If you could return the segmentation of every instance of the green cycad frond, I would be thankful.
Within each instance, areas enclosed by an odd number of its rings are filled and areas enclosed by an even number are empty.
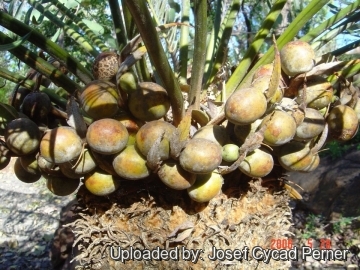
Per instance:
[[[174,22],[169,20],[170,14],[174,14],[174,9],[170,7],[168,1],[154,0],[147,0],[149,8],[152,14],[154,21],[157,26],[163,25],[167,23]],[[167,32],[163,32],[159,35],[164,38],[164,46],[165,52],[169,55],[173,62],[174,68],[177,67],[176,55],[178,48],[179,37],[177,34],[177,27],[172,27]],[[172,18],[175,19],[175,17]]]

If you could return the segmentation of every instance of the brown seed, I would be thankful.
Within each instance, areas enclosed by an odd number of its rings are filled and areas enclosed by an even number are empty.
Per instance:
[[[171,136],[175,133],[176,128],[171,124],[164,121],[158,121],[152,121],[147,123],[140,128],[136,135],[136,145],[141,154],[143,154],[146,158],[151,148],[157,139],[162,136],[170,141]],[[166,160],[169,156],[170,151],[169,144],[165,142],[159,146],[163,147],[162,148],[161,153],[164,153],[161,157],[162,160]]]
[[[151,121],[160,119],[165,116],[170,107],[170,100],[167,93],[165,89],[159,85],[155,83],[149,82],[143,82],[138,84],[138,89],[130,94],[128,104],[130,111],[135,117],[143,121]]]
[[[211,200],[213,198],[220,193],[223,183],[223,178],[220,174],[215,171],[207,174],[199,175],[198,175],[196,180],[194,184],[190,187],[187,190],[189,197],[193,200],[197,202],[207,202]]]
[[[294,137],[296,130],[296,122],[292,116],[285,112],[276,110],[273,115],[272,113],[266,116],[260,126],[261,129],[265,125],[267,125],[264,134],[264,143],[268,144],[272,146],[276,146],[284,144],[290,141]]]
[[[107,80],[114,79],[118,70],[119,66],[119,56],[114,52],[106,51],[108,52],[103,52],[99,54],[96,58],[94,62],[93,69],[93,75],[96,80],[101,80],[99,79]]]
[[[25,155],[30,154],[36,152],[39,146],[40,140],[40,131],[38,127],[34,122],[29,119],[25,118],[19,118],[10,122],[7,126],[5,132],[5,140],[8,147],[11,151],[18,155]]]
[[[103,171],[99,170],[95,170],[95,171],[85,176],[84,181],[85,187],[93,194],[99,196],[104,196],[108,195],[112,193],[118,189],[120,185],[120,181],[118,178],[111,175]]]
[[[200,138],[196,138],[190,140],[187,144],[184,149],[181,153],[179,158],[180,164],[186,171],[197,174],[206,174],[211,172],[219,166],[222,160],[222,148],[219,144],[209,140]]]
[[[262,117],[266,110],[267,106],[267,102],[265,97],[263,93],[259,90],[255,88],[246,88],[244,89],[240,89],[233,93],[228,99],[225,105],[225,115],[228,120],[233,123],[239,125],[251,124],[256,120]]]
[[[131,180],[136,180],[144,178],[150,175],[150,171],[146,164],[146,160],[138,151],[134,145],[128,145],[123,151],[116,156],[113,161],[113,165],[114,169],[118,175],[126,179]]]
[[[67,196],[76,191],[80,183],[80,179],[73,179],[63,176],[47,175],[43,175],[46,179],[47,183],[47,188],[54,194],[58,196]]]
[[[289,42],[282,48],[280,52],[281,64],[283,71],[289,76],[294,76],[298,74],[307,72],[311,70],[314,66],[315,62],[315,54],[312,48],[308,43],[299,40],[297,41]]]
[[[176,190],[181,190],[186,189],[193,185],[196,179],[196,175],[186,171],[181,167],[178,163],[169,161],[170,162],[165,162],[160,168],[158,172],[158,175],[162,182],[169,187]]]
[[[118,121],[113,119],[108,118],[104,118],[96,121],[91,124],[88,128],[86,136],[87,142],[90,148],[96,152],[107,155],[114,154],[119,152],[124,149],[128,141],[129,135],[127,130],[125,126]]]
[[[355,136],[358,130],[359,123],[356,112],[353,109],[346,105],[339,105],[333,108],[332,108],[326,120],[329,126],[329,130],[330,134],[333,138],[338,140],[345,141],[349,140]]]
[[[58,164],[64,163],[72,160],[78,157],[82,150],[82,141],[73,128],[69,127],[62,126],[51,130],[45,134],[40,143],[40,155],[48,161],[53,163]]]
[[[111,117],[116,114],[119,108],[118,103],[119,96],[115,85],[108,81],[97,80],[99,81],[94,81],[87,85],[85,89],[81,94],[80,98],[83,110],[91,117],[96,120],[97,119],[107,118]]]

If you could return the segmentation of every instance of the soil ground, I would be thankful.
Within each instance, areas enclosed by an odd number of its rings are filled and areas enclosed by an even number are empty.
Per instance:
[[[53,238],[60,224],[62,209],[74,200],[75,195],[71,195],[66,197],[58,197],[51,193],[46,187],[46,181],[42,178],[38,182],[31,184],[24,183],[17,179],[13,171],[13,164],[15,160],[14,157],[10,164],[4,169],[0,171],[0,181],[1,181],[0,194],[0,269],[52,269],[50,253]]]

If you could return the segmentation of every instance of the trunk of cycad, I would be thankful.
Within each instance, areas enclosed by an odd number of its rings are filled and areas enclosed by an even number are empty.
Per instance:
[[[191,200],[188,196],[186,191],[177,191],[167,187],[154,175],[145,180],[123,182],[119,190],[107,197],[98,197],[89,193],[85,188],[81,188],[78,194],[79,207],[77,211],[80,216],[76,221],[69,225],[75,234],[76,251],[75,264],[82,269],[120,269],[124,267],[134,269],[219,269],[226,266],[231,269],[286,269],[290,266],[289,262],[272,260],[267,264],[253,258],[251,252],[253,247],[258,246],[265,249],[270,249],[271,240],[287,238],[291,223],[291,211],[289,207],[289,197],[286,191],[271,192],[262,186],[260,179],[252,180],[237,170],[225,176],[225,181],[221,193],[214,198],[208,203],[198,203]],[[185,260],[180,251],[178,260],[127,260],[124,265],[119,256],[119,248],[128,250],[135,249],[154,251],[158,248],[170,251],[176,249],[199,250],[201,259],[196,262]],[[242,251],[248,247],[248,256],[240,260],[211,260],[209,256],[213,257],[213,248],[233,251],[238,249]]]

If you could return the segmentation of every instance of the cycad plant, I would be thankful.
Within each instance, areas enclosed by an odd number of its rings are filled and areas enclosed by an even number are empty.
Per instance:
[[[359,104],[356,78],[360,65],[357,59],[343,61],[336,59],[359,44],[359,40],[328,51],[323,50],[324,46],[341,34],[357,34],[360,1],[349,2],[341,9],[327,0],[311,0],[298,12],[291,11],[291,0],[266,1],[270,10],[258,27],[256,34],[247,33],[247,47],[241,57],[234,57],[239,50],[233,37],[241,13],[245,16],[246,30],[254,29],[246,12],[253,2],[236,0],[222,1],[190,0],[176,1],[70,1],[48,0],[13,1],[1,7],[0,16],[0,49],[11,54],[31,68],[25,76],[8,67],[1,66],[0,77],[16,83],[8,103],[0,103],[1,168],[6,167],[12,157],[16,157],[15,172],[20,181],[33,182],[45,177],[48,187],[55,195],[64,196],[73,193],[82,182],[77,194],[80,208],[79,218],[71,225],[76,237],[74,262],[81,267],[99,269],[119,268],[123,265],[117,247],[139,249],[143,260],[129,259],[126,263],[135,267],[196,268],[214,267],[214,262],[210,258],[214,248],[246,251],[255,246],[269,248],[273,239],[286,239],[291,223],[291,214],[288,205],[289,198],[301,199],[301,194],[284,182],[283,173],[287,170],[309,172],[315,170],[320,160],[318,152],[328,140],[349,140],[356,134],[358,127]],[[288,267],[287,262],[271,261],[269,265],[250,256],[241,258],[229,257],[215,261],[217,268],[226,265],[235,269],[261,266],[261,269]],[[190,250],[197,250],[202,258],[197,260],[145,260],[146,252],[158,249],[174,250],[183,256]],[[315,25],[307,32],[310,20],[327,6],[334,15]]]

